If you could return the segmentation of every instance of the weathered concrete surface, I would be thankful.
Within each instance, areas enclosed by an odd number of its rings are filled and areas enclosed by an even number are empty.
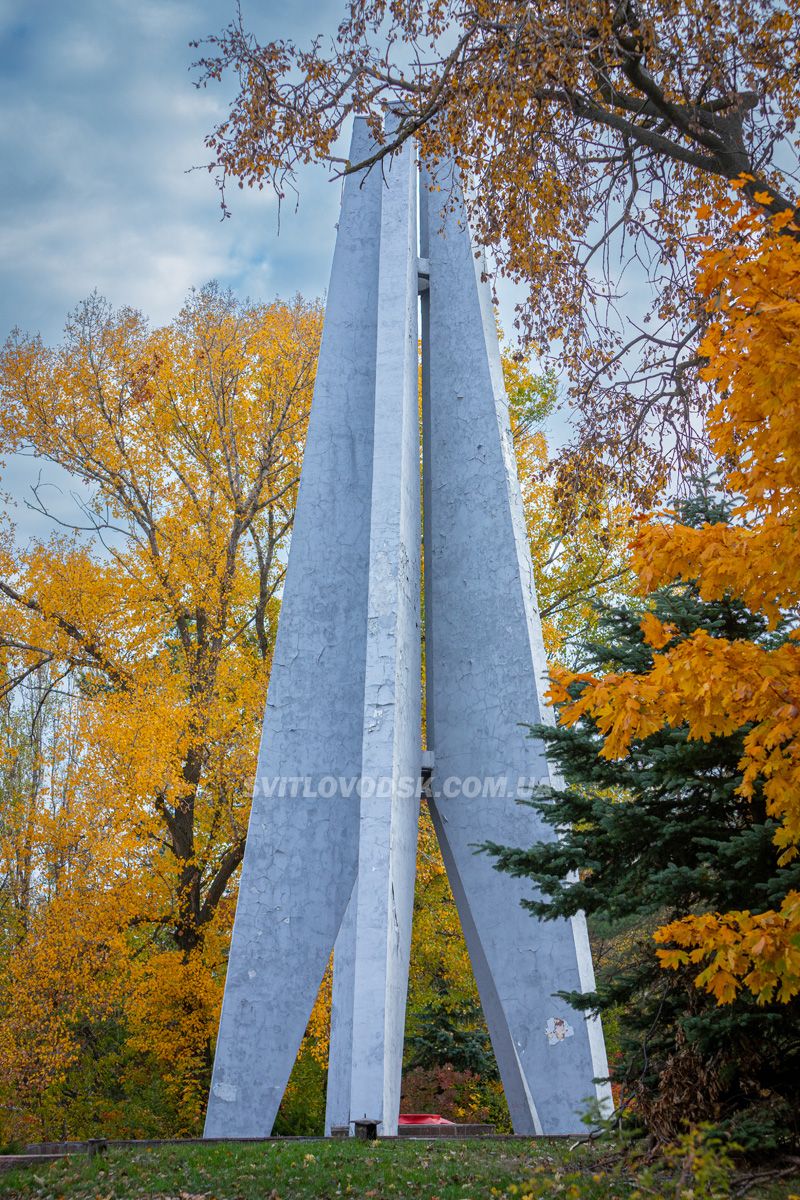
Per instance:
[[[379,1121],[379,1133],[393,1134],[397,1131],[415,877],[421,757],[420,508],[417,283],[417,170],[411,142],[391,163],[383,192],[378,307],[375,413],[367,646],[362,772],[364,782],[376,781],[375,794],[363,794],[361,803],[357,900],[351,1108],[351,1120],[367,1117]]]
[[[235,924],[206,1127],[207,1137],[259,1137],[269,1134],[332,947],[336,943],[327,1125],[346,1126],[362,1118],[377,1121],[383,1134],[396,1133],[412,914],[420,768],[419,442],[417,396],[417,255],[415,166],[410,146],[384,168],[345,183],[327,310]],[[422,304],[428,731],[435,742],[434,790],[455,778],[463,788],[457,796],[438,795],[431,805],[517,1132],[574,1132],[593,1077],[606,1071],[600,1028],[552,996],[555,991],[593,986],[584,923],[539,925],[518,906],[525,885],[499,874],[473,847],[485,838],[519,845],[552,833],[514,801],[516,777],[545,777],[547,762],[517,723],[547,716],[541,693],[545,664],[490,299],[478,277],[467,231],[453,214],[439,237],[440,196],[424,194],[421,208],[431,284]],[[465,784],[499,777],[512,781],[504,799],[464,793]],[[370,149],[366,124],[358,120],[350,159],[364,158]]]
[[[541,746],[528,738],[518,722],[549,719],[542,695],[546,666],[489,287],[482,281],[462,210],[440,213],[451,182],[441,178],[442,192],[422,191],[430,228],[429,338],[427,376],[426,530],[430,529],[426,560],[428,727],[435,730],[432,810],[517,1132],[563,1133],[581,1130],[580,1116],[589,1097],[608,1102],[608,1085],[594,1087],[592,1079],[607,1074],[601,1029],[553,994],[592,987],[592,970],[583,920],[538,923],[520,905],[530,886],[494,870],[491,858],[474,850],[484,840],[522,846],[555,836],[530,809],[515,803],[517,779],[547,779],[548,767]],[[498,797],[441,794],[454,780],[505,778],[511,795]]]
[[[414,886],[421,756],[420,581],[420,482],[419,477],[416,166],[410,143],[390,164],[382,190],[369,581],[360,822],[358,878],[354,922],[341,932],[334,963],[337,1008],[346,1003],[341,992],[352,994],[353,1021],[338,1022],[330,1056],[328,1125],[345,1125],[363,1117],[376,1120],[383,1135],[397,1132]],[[349,1106],[345,1114],[343,1076],[350,1072]],[[352,962],[353,982],[340,982]],[[343,945],[347,937],[354,938],[354,947]]]
[[[359,794],[318,799],[268,794],[270,781],[308,777],[312,786],[322,777],[357,779],[361,772],[369,574],[381,193],[381,174],[376,170],[366,180],[350,176],[345,183],[320,356],[258,766],[205,1129],[206,1136],[264,1136],[270,1131],[358,871]],[[356,120],[351,157],[365,156],[370,141],[364,120]]]

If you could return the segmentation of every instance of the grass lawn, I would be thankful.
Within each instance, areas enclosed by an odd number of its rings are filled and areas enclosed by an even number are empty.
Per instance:
[[[294,1142],[253,1145],[168,1146],[149,1149],[117,1149],[91,1159],[82,1154],[39,1169],[33,1168],[0,1174],[0,1197],[57,1200],[234,1200],[366,1200],[475,1200],[501,1197],[510,1200],[644,1200],[648,1197],[715,1197],[726,1192],[676,1190],[676,1175],[658,1181],[613,1166],[606,1151],[582,1146],[570,1153],[569,1142],[477,1141],[462,1142]],[[785,1200],[800,1190],[800,1167],[794,1179],[783,1178],[736,1188],[735,1196],[764,1200]]]

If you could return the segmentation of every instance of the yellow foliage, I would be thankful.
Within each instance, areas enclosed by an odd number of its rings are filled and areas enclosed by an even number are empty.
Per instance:
[[[0,669],[8,686],[46,671],[72,689],[69,729],[50,734],[30,752],[30,795],[8,809],[0,829],[0,868],[21,881],[13,899],[20,918],[0,985],[0,1093],[23,1110],[62,1079],[79,1052],[81,1023],[111,1013],[126,1022],[134,1049],[159,1063],[178,1131],[196,1129],[224,980],[224,957],[235,905],[234,876],[242,856],[261,720],[318,347],[322,313],[306,303],[243,306],[211,286],[192,296],[173,324],[153,331],[133,310],[114,312],[95,296],[76,310],[59,349],[15,334],[0,357],[0,445],[7,451],[25,448],[63,467],[92,488],[85,515],[93,536],[64,535],[18,547],[8,527],[0,545]],[[12,740],[1,750],[6,775],[20,744]]]
[[[765,1004],[774,997],[785,1003],[800,991],[800,894],[793,892],[779,910],[756,914],[745,911],[703,915],[673,922],[656,932],[655,937],[658,943],[673,943],[680,948],[659,949],[657,953],[663,966],[675,969],[684,964],[707,963],[695,980],[722,1004],[732,1001],[743,985]]]
[[[420,820],[408,1005],[412,1032],[414,1028],[414,1014],[445,999],[448,1008],[455,1013],[469,1010],[478,1004],[478,995],[456,908],[427,806],[423,804]]]
[[[528,365],[507,353],[502,360],[505,384],[510,401],[511,425],[546,652],[561,659],[570,657],[587,629],[597,621],[591,602],[609,598],[628,589],[627,549],[631,534],[631,513],[628,505],[616,499],[598,479],[587,494],[576,490],[568,499],[562,496],[549,454],[546,436],[539,424],[556,403],[555,380],[549,375],[535,376]]]
[[[704,260],[698,287],[715,319],[701,346],[707,361],[702,373],[716,386],[718,398],[710,414],[709,435],[724,469],[727,490],[738,499],[734,524],[686,528],[664,514],[642,521],[634,546],[633,564],[643,593],[676,578],[696,580],[703,599],[734,595],[775,622],[800,599],[800,243],[780,233],[786,222],[775,221],[760,235],[758,220],[744,212],[738,222],[749,237],[727,251],[711,251]],[[562,704],[562,719],[569,725],[589,713],[605,737],[604,756],[625,756],[632,741],[667,725],[687,724],[690,738],[706,739],[750,725],[744,744],[741,793],[751,797],[757,780],[763,789],[769,815],[779,822],[775,836],[782,864],[796,857],[800,840],[800,647],[796,633],[774,648],[698,632],[673,647],[654,618],[645,618],[645,633],[656,650],[651,671],[644,675],[621,673],[594,679],[558,670],[551,695]],[[664,966],[706,963],[696,982],[725,1004],[744,986],[762,1003],[774,996],[785,1002],[800,991],[800,896],[791,892],[778,912],[692,915],[661,930],[657,939],[681,947],[659,951]],[[579,699],[572,700],[567,689],[575,680],[583,684]]]

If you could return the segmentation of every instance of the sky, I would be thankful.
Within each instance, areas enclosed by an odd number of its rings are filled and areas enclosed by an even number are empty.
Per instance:
[[[96,287],[114,303],[134,304],[157,322],[171,319],[189,288],[215,277],[242,295],[265,298],[297,290],[316,295],[325,288],[340,190],[318,167],[304,173],[299,213],[285,204],[278,237],[276,204],[270,193],[236,192],[231,219],[223,222],[213,178],[204,170],[191,171],[209,159],[202,140],[222,114],[232,87],[195,88],[189,67],[198,52],[189,46],[190,39],[220,30],[232,16],[234,0],[0,0],[0,139],[4,168],[2,182],[0,321],[4,338],[14,324],[50,339],[59,337],[67,311]],[[263,36],[298,36],[334,27],[341,0],[291,0],[290,4],[266,0],[244,0],[245,19]]]
[[[115,305],[135,305],[156,325],[172,319],[189,290],[215,278],[243,299],[267,300],[300,292],[309,297],[324,293],[332,255],[340,191],[322,168],[308,168],[300,179],[300,209],[284,203],[278,232],[277,204],[269,192],[230,191],[232,218],[223,221],[213,177],[199,167],[209,160],[202,138],[223,114],[234,84],[197,89],[190,66],[198,54],[189,41],[221,30],[233,16],[235,0],[0,0],[0,340],[15,327],[58,343],[67,314],[96,288]],[[335,29],[343,0],[241,0],[245,21],[262,39],[291,35],[299,40]],[[3,486],[18,501],[13,515],[21,536],[46,534],[51,528],[24,507],[24,498],[42,468],[29,460],[12,459],[3,473]],[[65,520],[75,508],[71,481],[48,468],[49,502]]]
[[[327,285],[342,187],[322,167],[308,166],[298,175],[299,205],[285,201],[278,220],[277,200],[269,191],[227,190],[232,216],[224,221],[213,176],[203,169],[209,158],[203,138],[225,114],[235,81],[198,88],[190,65],[201,54],[190,42],[221,31],[233,17],[235,0],[0,0],[0,337],[0,345],[15,327],[58,344],[67,315],[96,288],[116,306],[133,305],[155,325],[172,320],[190,289],[216,279],[242,299],[265,300],[302,293],[308,298],[322,296]],[[26,506],[32,485],[43,481],[46,506],[66,524],[80,524],[79,487],[65,472],[27,457],[11,456],[2,470],[0,488],[8,495],[19,542],[51,534],[52,523]],[[303,44],[316,34],[334,34],[346,0],[240,0],[245,23],[262,41],[288,36]],[[512,329],[514,293],[510,284],[500,284],[501,315],[505,329]]]

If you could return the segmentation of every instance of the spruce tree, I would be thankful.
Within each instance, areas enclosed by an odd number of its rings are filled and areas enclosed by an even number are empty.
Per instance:
[[[746,1148],[765,1150],[796,1143],[800,1132],[800,1003],[757,1005],[748,993],[723,1008],[694,986],[688,974],[659,967],[652,929],[689,912],[776,908],[789,890],[800,886],[800,862],[780,867],[762,794],[741,798],[739,763],[748,726],[705,742],[688,740],[685,728],[667,728],[634,743],[626,759],[612,762],[598,756],[603,741],[591,720],[573,727],[531,726],[531,735],[544,741],[549,761],[566,781],[562,788],[544,788],[528,801],[559,834],[559,840],[526,848],[484,847],[497,856],[497,868],[534,880],[539,896],[528,905],[539,918],[551,919],[585,911],[598,954],[596,992],[588,997],[568,996],[574,1005],[604,1015],[614,1079],[619,1083],[624,1109],[658,1141],[672,1140],[689,1123],[705,1121],[724,1127]],[[764,642],[784,639],[787,630],[770,631],[765,618],[732,599],[704,603],[693,585],[680,582],[654,592],[638,611],[633,607],[603,607],[586,658],[591,672],[649,670],[654,650],[645,644],[639,623],[646,609],[676,629],[675,643],[701,629],[713,636]],[[704,488],[681,506],[681,520],[697,525],[731,519],[727,505]]]
[[[407,1040],[411,1054],[406,1064],[408,1069],[428,1069],[448,1065],[458,1071],[469,1072],[482,1080],[495,1080],[498,1076],[497,1066],[482,1012],[477,1004],[454,1012],[444,1001],[428,1005],[416,1016],[417,1031]]]

